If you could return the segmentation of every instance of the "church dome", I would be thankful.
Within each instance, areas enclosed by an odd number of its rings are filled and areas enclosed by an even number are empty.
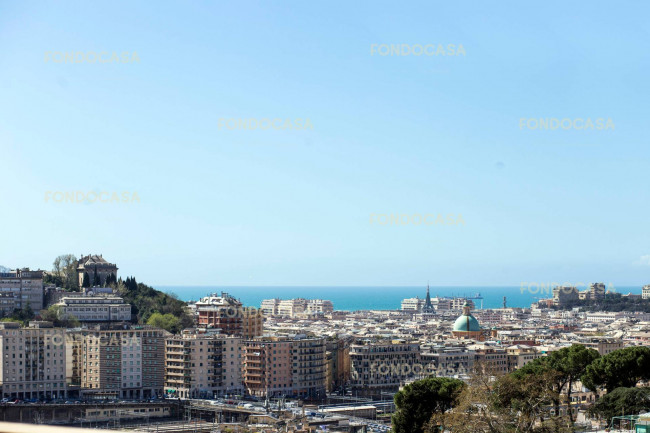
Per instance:
[[[466,303],[463,309],[464,309],[463,314],[457,318],[454,324],[453,329],[454,332],[480,332],[481,328],[476,318],[471,315],[470,310],[470,306]]]
[[[479,323],[476,318],[474,318],[471,314],[467,316],[466,315],[462,315],[458,317],[454,324],[453,331],[462,332],[477,332],[481,330]]]

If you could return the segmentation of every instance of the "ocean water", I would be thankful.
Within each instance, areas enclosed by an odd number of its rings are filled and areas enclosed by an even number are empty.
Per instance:
[[[399,287],[383,286],[365,287],[361,286],[347,287],[340,286],[330,287],[298,286],[154,286],[158,290],[175,294],[184,301],[196,300],[211,293],[226,292],[242,301],[245,306],[260,306],[262,300],[274,298],[288,299],[300,297],[310,299],[327,299],[332,301],[335,309],[348,311],[363,310],[390,310],[400,309],[402,299],[418,296],[422,298],[426,298],[426,286],[409,286]],[[528,307],[539,299],[552,297],[550,289],[533,287],[523,289],[518,286],[483,287],[473,286],[430,286],[431,296],[474,296],[479,293],[483,299],[474,299],[476,308],[502,308],[504,295],[507,307]],[[641,293],[641,286],[636,287],[623,287],[609,288],[620,293]]]

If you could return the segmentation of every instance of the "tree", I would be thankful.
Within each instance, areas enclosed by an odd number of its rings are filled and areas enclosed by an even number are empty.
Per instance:
[[[108,274],[105,280],[105,287],[114,287],[117,285],[117,281],[114,273],[109,273],[111,274]]]
[[[101,286],[101,280],[96,267],[94,269],[93,285],[94,287],[98,287]]]
[[[53,274],[59,277],[62,287],[74,291],[78,291],[79,285],[77,272],[78,260],[73,254],[65,254],[57,257],[53,263]]]
[[[52,322],[54,327],[75,328],[80,326],[80,322],[76,317],[62,314],[61,310],[61,306],[57,305],[51,305],[47,310],[42,310],[40,314],[41,320]]]
[[[550,383],[554,381],[557,373],[550,369],[533,374],[520,376],[505,375],[477,365],[459,396],[453,409],[445,413],[435,415],[426,432],[432,433],[439,432],[438,425],[444,426],[445,431],[457,433],[506,433],[517,432],[538,433],[552,431],[568,431],[560,426],[561,419],[550,417],[549,406],[558,397]]]
[[[587,367],[600,356],[595,349],[589,349],[582,345],[575,344],[573,345],[556,351],[545,357],[538,358],[512,373],[513,377],[520,380],[527,376],[548,373],[549,383],[555,396],[553,402],[555,409],[555,413],[559,414],[562,392],[566,392],[566,400],[568,417],[568,421],[572,426],[575,421],[571,407],[571,398],[572,388],[576,381],[580,380],[581,376],[585,373]]]
[[[411,383],[394,395],[396,411],[392,417],[392,427],[394,433],[423,433],[425,427],[435,413],[442,413],[451,408],[454,401],[464,386],[462,381],[450,378],[431,377]]]
[[[650,380],[650,347],[628,347],[617,350],[597,359],[587,367],[585,372],[582,376],[582,382],[586,387],[595,392],[599,387],[604,386],[608,393],[619,387],[634,387],[641,380],[645,381]]]
[[[645,387],[641,388],[629,388],[619,387],[599,399],[589,410],[591,414],[606,419],[609,425],[612,417],[624,414],[633,415],[642,413],[650,410],[650,388]]]
[[[83,281],[82,286],[85,288],[90,288],[90,278],[88,272],[84,272],[83,277]]]
[[[161,328],[173,333],[177,333],[182,329],[180,321],[177,317],[172,314],[166,314],[154,313],[148,318],[147,324],[153,326]]]

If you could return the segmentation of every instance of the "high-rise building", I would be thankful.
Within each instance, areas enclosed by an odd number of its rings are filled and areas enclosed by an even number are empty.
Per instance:
[[[414,378],[418,374],[421,366],[420,349],[418,344],[410,343],[385,343],[370,343],[363,345],[354,344],[350,346],[351,374],[351,386],[354,393],[367,396],[380,396],[382,392],[390,392],[397,391],[401,385]]]
[[[165,371],[165,393],[176,397],[187,398],[212,398],[223,395],[243,393],[243,386],[241,370],[242,358],[242,341],[240,337],[223,335],[214,330],[196,329],[188,329],[183,331],[181,335],[169,336],[166,340]]]
[[[67,397],[66,368],[67,364],[66,353],[65,328],[53,328],[51,322],[30,322],[29,327],[23,328],[16,322],[0,322],[0,382],[3,398],[29,399],[36,398],[40,399],[61,398]]]
[[[79,381],[82,394],[95,397],[118,398],[147,398],[163,395],[165,368],[165,342],[170,333],[162,329],[149,326],[136,325],[129,327],[107,326],[69,331],[77,349],[79,379],[72,378],[72,382]]]
[[[587,298],[591,300],[601,300],[605,298],[605,294],[606,290],[605,285],[604,283],[591,283],[588,292]]]
[[[322,399],[325,394],[326,369],[325,340],[321,338],[307,338],[303,337],[289,338],[272,337],[274,338],[258,338],[244,342],[244,380],[247,390],[251,395],[260,396],[293,396],[311,399]]]
[[[579,300],[579,292],[576,286],[568,286],[557,286],[553,288],[553,304],[555,305],[562,306],[571,301]]]
[[[203,298],[195,304],[198,317],[198,326],[202,328],[207,328],[218,329],[223,333],[229,335],[241,336],[245,338],[251,338],[262,335],[263,317],[260,310],[252,307],[243,307],[242,303],[237,299],[222,291],[220,296],[213,294]]]
[[[25,308],[29,305],[33,311],[38,312],[43,308],[44,291],[43,280],[43,270],[32,271],[27,268],[13,270],[9,272],[0,273],[0,313],[4,316],[11,314],[14,309],[20,309]]]
[[[293,318],[304,315],[331,314],[334,310],[333,303],[329,300],[296,298],[287,300],[275,299],[271,299],[263,300],[261,304],[261,309],[264,314],[280,316]]]

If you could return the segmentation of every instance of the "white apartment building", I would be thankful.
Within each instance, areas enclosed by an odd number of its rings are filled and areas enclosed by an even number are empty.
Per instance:
[[[642,299],[650,299],[650,285],[644,285],[642,289]]]
[[[274,316],[281,316],[293,318],[305,314],[328,314],[334,311],[333,305],[332,301],[320,299],[309,299],[300,298],[285,300],[277,299],[271,299],[263,300],[261,304],[261,310],[264,315]]]
[[[585,312],[586,319],[585,317],[586,322],[595,323],[606,323],[613,322],[621,318],[625,317],[625,314],[620,312]]]
[[[60,314],[64,317],[75,317],[82,322],[106,322],[131,321],[131,305],[124,302],[123,298],[117,296],[107,295],[96,295],[94,296],[83,296],[63,297],[56,305],[60,307]]]
[[[401,311],[407,311],[420,312],[427,301],[425,299],[421,299],[418,297],[414,297],[416,298],[411,298],[403,299],[401,303]]]
[[[66,372],[66,346],[65,342],[66,330],[62,328],[53,328],[51,322],[31,322],[28,328],[21,328],[17,322],[1,322],[0,327],[0,356],[2,360],[0,364],[0,383],[3,398],[15,398],[24,399],[63,398],[67,397]]]

